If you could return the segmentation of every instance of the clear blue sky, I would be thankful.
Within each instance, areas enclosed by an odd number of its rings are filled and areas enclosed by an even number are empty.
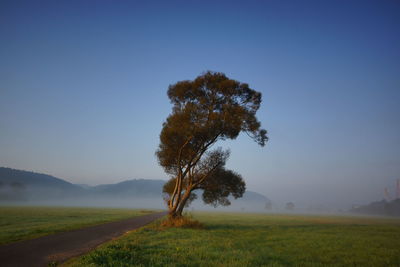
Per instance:
[[[315,202],[338,207],[381,199],[384,186],[393,189],[395,179],[400,176],[400,1],[394,1],[106,1],[3,1],[0,7],[0,166],[43,172],[77,183],[112,183],[132,178],[167,179],[154,156],[162,123],[172,109],[166,94],[167,86],[180,80],[192,79],[206,70],[221,71],[263,93],[263,102],[258,117],[269,132],[270,140],[266,147],[260,148],[245,136],[219,145],[232,149],[228,166],[243,175],[250,189],[264,194],[277,202],[294,201],[306,205]]]

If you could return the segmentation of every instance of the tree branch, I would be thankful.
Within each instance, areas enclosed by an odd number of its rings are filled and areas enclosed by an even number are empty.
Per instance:
[[[177,179],[173,193],[172,193],[170,201],[171,207],[175,206],[174,204],[175,198],[177,195],[178,193],[177,203],[179,202],[181,191],[182,175],[182,171],[181,160],[182,152],[184,148],[193,138],[193,136],[190,136],[181,147],[179,151],[178,158],[178,166],[179,170],[178,175],[176,179]]]
[[[209,177],[211,173],[221,165],[221,162],[218,163],[208,172],[201,178],[195,183],[194,182],[194,187],[196,187],[200,185],[205,179]]]

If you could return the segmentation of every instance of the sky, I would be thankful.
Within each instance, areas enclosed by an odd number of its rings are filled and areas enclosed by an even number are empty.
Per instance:
[[[265,147],[260,147],[245,135],[216,144],[232,151],[227,167],[241,174],[250,190],[262,193],[276,203],[292,202],[303,206],[320,204],[328,207],[345,208],[382,199],[385,186],[394,195],[395,180],[400,178],[400,1],[181,1],[22,1],[2,0],[0,6],[0,166],[50,174],[73,183],[96,185],[138,178],[151,179],[167,179],[155,156],[162,124],[172,109],[166,93],[169,85],[182,80],[191,80],[208,70],[223,72],[230,78],[249,84],[252,89],[262,92],[263,102],[257,114],[270,139]]]

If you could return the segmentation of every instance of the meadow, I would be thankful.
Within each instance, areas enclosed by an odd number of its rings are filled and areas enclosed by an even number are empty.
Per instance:
[[[0,207],[0,244],[4,244],[38,237],[59,232],[82,228],[88,226],[134,217],[150,213],[152,211],[124,209],[101,208],[57,207]]]
[[[162,228],[160,220],[138,230],[128,233],[120,238],[104,244],[87,254],[64,263],[64,266],[198,266],[400,266],[400,220],[392,218],[350,217],[252,214],[200,212],[192,213],[193,218],[200,221],[205,226],[201,229],[175,228]]]

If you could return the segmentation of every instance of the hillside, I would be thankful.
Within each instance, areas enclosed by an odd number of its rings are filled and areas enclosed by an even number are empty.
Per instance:
[[[159,197],[162,191],[162,188],[165,182],[164,180],[156,180],[138,179],[133,180],[129,180],[114,184],[105,184],[87,188],[93,192],[105,196],[119,196],[123,197],[135,195]]]
[[[8,184],[17,183],[23,184],[26,186],[41,187],[45,187],[62,188],[68,190],[75,190],[81,187],[79,187],[59,178],[50,175],[32,172],[13,169],[10,168],[0,167],[0,180],[4,186]]]
[[[72,184],[61,179],[49,175],[19,170],[8,168],[0,167],[0,201],[18,201],[39,200],[62,199],[84,195],[84,190],[80,187]]]

